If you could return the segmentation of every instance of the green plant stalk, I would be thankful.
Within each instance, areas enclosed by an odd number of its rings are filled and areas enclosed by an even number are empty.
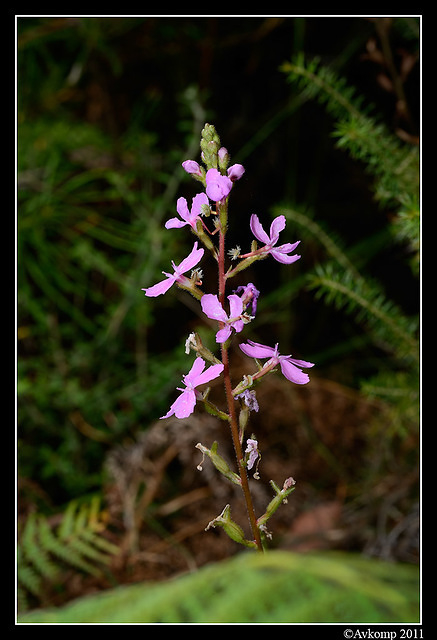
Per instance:
[[[250,491],[246,469],[243,465],[244,458],[240,440],[238,422],[235,409],[235,405],[230,374],[228,349],[225,342],[221,346],[221,356],[224,367],[223,371],[226,399],[228,407],[229,421],[234,448],[237,460],[238,470],[252,532],[258,551],[263,551],[260,533],[257,523]],[[217,203],[217,211],[220,217],[219,246],[219,258],[218,262],[219,272],[219,300],[224,307],[226,282],[225,265],[225,236],[227,224],[227,202]],[[225,325],[219,322],[221,329]]]

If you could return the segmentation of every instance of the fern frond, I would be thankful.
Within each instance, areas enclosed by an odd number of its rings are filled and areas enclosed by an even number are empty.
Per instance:
[[[106,527],[98,498],[79,505],[76,501],[69,503],[61,521],[57,528],[53,528],[46,517],[40,514],[33,514],[26,520],[18,545],[18,583],[23,593],[27,591],[38,598],[41,598],[41,586],[44,580],[49,580],[52,584],[61,579],[66,567],[71,567],[94,576],[101,575],[102,566],[109,564],[113,556],[120,550],[101,535]]]
[[[347,270],[341,272],[330,264],[316,267],[314,275],[310,275],[310,286],[317,289],[316,297],[324,296],[326,301],[338,308],[355,315],[357,321],[364,324],[371,333],[375,342],[401,360],[406,359],[417,363],[419,356],[417,332],[418,328],[418,319],[405,316],[397,305],[387,299],[379,284],[367,278],[356,277]]]
[[[284,551],[270,551],[263,554],[239,554],[233,558],[204,567],[195,572],[156,584],[146,583],[120,587],[98,594],[81,598],[59,609],[38,611],[22,616],[19,623],[235,623],[375,623],[418,622],[420,618],[419,603],[419,567],[386,562],[345,553],[296,554]]]
[[[369,172],[376,178],[375,190],[375,198],[383,204],[396,207],[398,214],[406,210],[419,209],[420,173],[419,165],[420,157],[418,146],[407,144],[391,133],[383,123],[378,120],[374,108],[370,105],[365,106],[363,97],[359,95],[354,87],[348,86],[347,82],[332,69],[321,64],[319,59],[306,60],[303,55],[298,55],[294,60],[283,64],[281,70],[287,74],[288,81],[292,82],[300,88],[306,98],[316,99],[336,121],[333,136],[337,138],[337,146],[348,151],[353,158],[364,162]],[[418,239],[417,231],[414,238]]]

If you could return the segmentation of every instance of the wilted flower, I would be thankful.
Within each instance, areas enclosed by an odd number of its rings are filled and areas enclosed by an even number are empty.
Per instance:
[[[251,308],[251,312],[254,316],[256,314],[257,304],[257,300],[260,294],[259,290],[251,282],[246,285],[242,285],[237,288],[234,292],[236,294],[240,294],[245,310],[250,304]]]
[[[259,408],[258,402],[256,396],[256,394],[254,390],[245,389],[242,393],[235,395],[235,398],[242,398],[247,408],[252,411],[258,412]]]
[[[250,470],[254,465],[259,455],[258,444],[257,440],[253,439],[247,439],[247,446],[245,452],[249,454],[247,464],[247,468]]]

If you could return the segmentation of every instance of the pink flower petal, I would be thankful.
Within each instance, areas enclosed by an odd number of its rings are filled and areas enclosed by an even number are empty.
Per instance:
[[[228,298],[230,305],[230,318],[235,318],[240,316],[243,312],[243,302],[241,298],[237,295],[233,294],[228,296]]]
[[[177,205],[176,207],[177,211],[181,218],[185,221],[189,221],[190,215],[188,207],[187,201],[184,197],[180,197],[177,201]]]
[[[175,281],[176,277],[171,276],[166,279],[148,288],[144,288],[141,290],[145,291],[145,295],[149,297],[156,297],[165,293],[169,290]]]
[[[207,196],[206,193],[202,192],[193,197],[192,202],[191,215],[197,217],[201,215],[201,206],[205,204],[209,206],[209,201]]]
[[[264,231],[263,227],[259,221],[257,214],[252,214],[250,221],[250,227],[253,234],[259,241],[269,245],[270,239],[266,232]]]
[[[270,235],[269,244],[275,245],[279,238],[280,232],[284,230],[286,225],[286,220],[284,215],[279,215],[281,216],[276,217],[271,224],[270,231]]]
[[[209,368],[202,373],[198,375],[193,384],[194,386],[198,386],[206,383],[218,377],[222,372],[224,368],[224,364],[219,363],[209,367]]]
[[[293,255],[290,256],[283,252],[278,249],[271,249],[269,253],[276,260],[281,263],[286,264],[291,264],[298,260],[301,256],[297,254]]]
[[[214,201],[220,201],[228,196],[232,187],[232,182],[228,176],[223,176],[216,168],[210,168],[206,174],[206,193],[209,198]]]
[[[169,219],[165,224],[165,228],[167,229],[176,228],[180,228],[190,223],[186,222],[185,222],[175,217],[176,218]]]
[[[196,398],[194,390],[190,389],[185,389],[172,405],[168,413],[161,418],[166,418],[174,414],[178,418],[186,418],[193,413],[195,406],[196,402]]]
[[[248,343],[244,343],[239,345],[241,350],[250,357],[259,358],[261,359],[266,358],[270,358],[275,355],[275,351],[273,348],[248,340]]]
[[[310,368],[314,366],[314,363],[309,362],[297,359],[292,358],[288,358],[290,362],[291,362],[297,366],[300,367],[306,368]]]
[[[228,318],[227,315],[218,299],[217,295],[211,294],[204,294],[201,299],[201,306],[203,311],[209,318],[217,320],[222,322],[226,322]]]
[[[216,335],[216,342],[220,344],[225,342],[230,336],[232,331],[230,325],[226,325],[223,329],[219,330]]]
[[[189,385],[196,386],[196,380],[202,373],[206,365],[205,361],[201,357],[197,357],[194,362],[189,372],[184,377],[184,382],[187,386]]]
[[[176,269],[178,274],[182,274],[196,266],[203,256],[204,252],[203,248],[197,249],[198,243],[196,241],[191,252],[180,264]]]
[[[309,378],[308,374],[303,372],[285,357],[280,357],[279,359],[281,370],[283,374],[287,379],[296,384],[305,384],[309,382]]]

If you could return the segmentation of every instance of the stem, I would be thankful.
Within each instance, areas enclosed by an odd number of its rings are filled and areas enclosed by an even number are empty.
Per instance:
[[[229,367],[229,359],[228,350],[225,342],[221,346],[221,351],[225,389],[232,438],[237,461],[239,475],[241,479],[241,485],[245,500],[249,519],[254,539],[259,551],[263,551],[261,539],[252,501],[246,470],[242,463],[244,457],[240,441],[239,434],[238,423],[235,408],[235,403],[232,391],[232,386]],[[225,271],[225,232],[222,224],[220,228],[219,245],[219,299],[222,305],[224,304],[226,280]],[[222,220],[224,220],[226,215],[226,211],[222,210],[223,215]],[[225,323],[219,323],[221,329]]]

